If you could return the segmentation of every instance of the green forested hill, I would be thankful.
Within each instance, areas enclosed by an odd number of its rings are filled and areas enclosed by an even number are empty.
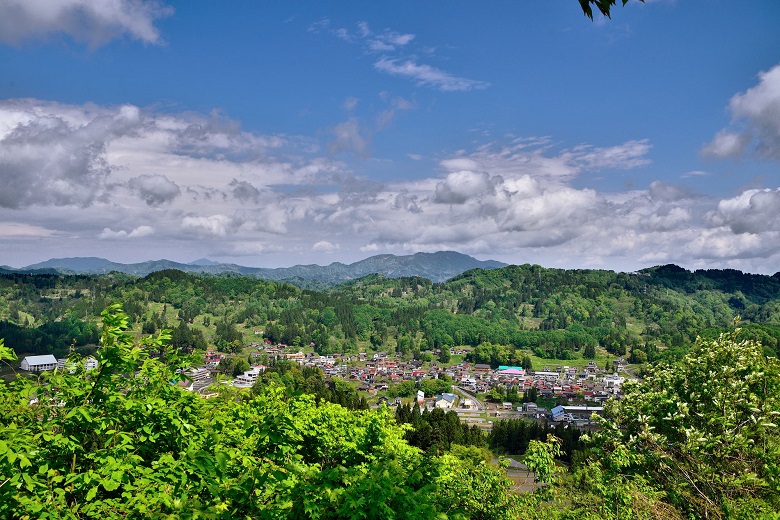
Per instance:
[[[780,337],[780,278],[723,270],[689,271],[669,264],[632,273],[592,270],[547,269],[533,264],[490,270],[474,269],[440,284],[419,277],[391,279],[375,274],[323,291],[303,290],[287,284],[233,275],[225,276],[193,275],[174,270],[159,271],[142,278],[122,274],[73,276],[0,274],[0,334],[18,353],[63,353],[68,347],[95,344],[99,311],[111,303],[122,303],[136,331],[153,332],[162,328],[174,328],[174,341],[200,347],[211,344],[228,351],[253,337],[257,329],[270,341],[302,346],[314,343],[320,353],[353,351],[366,346],[409,354],[459,345],[478,347],[472,354],[473,361],[497,364],[518,364],[527,352],[549,359],[592,358],[597,348],[638,363],[680,354],[699,335],[726,328],[739,315],[747,331],[773,352]]]
[[[326,292],[303,290],[283,283],[238,276],[193,275],[174,270],[160,271],[142,278],[119,274],[71,276],[0,274],[0,336],[19,353],[62,353],[68,348],[96,342],[99,310],[114,302],[122,303],[136,332],[174,328],[174,341],[198,347],[210,344],[228,350],[256,337],[255,330],[272,341],[302,346],[314,343],[320,353],[345,352],[368,347],[410,354],[460,345],[479,347],[471,354],[473,361],[515,365],[527,351],[543,358],[572,359],[593,356],[596,348],[640,362],[678,355],[699,335],[726,328],[740,315],[746,330],[773,352],[780,336],[780,278],[725,270],[688,271],[673,265],[650,268],[632,274],[600,270],[563,270],[524,265],[491,270],[474,269],[440,284],[419,277],[391,279],[375,274],[338,286]]]

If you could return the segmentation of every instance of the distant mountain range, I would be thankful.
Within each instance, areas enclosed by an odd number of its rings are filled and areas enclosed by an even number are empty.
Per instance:
[[[0,267],[0,272],[75,274],[103,274],[118,272],[140,276],[167,269],[176,269],[185,272],[215,274],[232,273],[270,280],[285,281],[305,286],[333,285],[373,274],[381,274],[390,278],[417,276],[426,278],[434,282],[442,282],[466,271],[477,268],[494,269],[508,265],[494,260],[481,261],[467,255],[452,251],[442,251],[433,253],[417,253],[412,255],[400,256],[388,254],[378,255],[350,264],[335,262],[325,266],[313,264],[281,268],[259,268],[214,262],[207,259],[200,259],[186,264],[165,260],[149,261],[130,264],[116,263],[102,258],[86,257],[52,259],[18,269],[14,269],[6,266]]]

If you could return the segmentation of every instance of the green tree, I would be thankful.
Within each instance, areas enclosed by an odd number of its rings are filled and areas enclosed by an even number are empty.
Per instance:
[[[589,345],[586,345],[583,353],[583,357],[586,359],[594,359],[596,354],[595,349],[595,347],[591,344],[587,344]]]
[[[607,402],[601,429],[593,434],[589,467],[598,482],[587,485],[596,490],[606,511],[613,511],[615,502],[630,511],[665,499],[683,514],[703,518],[753,518],[767,512],[780,510],[780,432],[777,427],[780,416],[780,363],[777,358],[766,356],[761,345],[751,340],[738,340],[739,329],[712,340],[698,340],[693,350],[676,365],[662,365],[653,369],[644,381],[625,386],[625,398]]]

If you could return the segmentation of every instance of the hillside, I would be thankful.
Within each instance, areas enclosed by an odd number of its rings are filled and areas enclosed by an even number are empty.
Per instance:
[[[527,265],[470,270],[440,284],[421,277],[390,278],[374,274],[337,285],[327,291],[303,290],[284,283],[236,275],[189,274],[178,270],[158,271],[143,277],[117,273],[106,275],[39,275],[7,274],[0,276],[0,334],[16,351],[43,353],[94,342],[100,310],[114,301],[122,303],[139,331],[183,326],[182,335],[191,328],[203,337],[199,343],[221,346],[254,337],[253,330],[264,330],[264,338],[293,345],[315,344],[319,353],[346,352],[368,347],[410,354],[457,345],[477,347],[470,359],[493,364],[518,364],[526,354],[557,360],[592,358],[597,350],[613,356],[624,356],[636,363],[680,356],[698,335],[728,328],[737,316],[773,352],[778,346],[780,320],[780,281],[777,276],[748,275],[737,271],[687,271],[675,266],[653,267],[631,274],[600,270],[564,270]]]
[[[39,328],[61,323],[80,324],[71,304],[58,307],[53,302],[90,303],[121,296],[136,315],[128,316],[115,304],[101,312],[101,348],[94,353],[99,368],[87,370],[77,354],[66,369],[0,383],[0,499],[0,516],[11,518],[278,518],[335,518],[527,520],[541,518],[774,518],[780,502],[777,495],[780,453],[775,417],[780,413],[780,363],[759,344],[740,337],[736,329],[713,340],[698,340],[690,353],[675,363],[650,367],[641,382],[626,386],[625,396],[604,403],[604,416],[582,450],[564,467],[553,459],[563,453],[560,438],[528,439],[523,461],[532,472],[534,492],[516,493],[501,464],[493,464],[478,427],[472,437],[454,442],[456,429],[468,430],[453,413],[399,406],[394,417],[389,406],[357,410],[318,397],[324,380],[318,368],[305,368],[270,374],[268,381],[245,390],[214,384],[209,399],[181,388],[182,369],[191,366],[194,332],[188,324],[220,315],[216,325],[219,349],[229,350],[234,321],[260,321],[284,334],[293,326],[302,334],[312,322],[337,335],[341,326],[347,348],[352,334],[370,334],[372,344],[383,349],[393,345],[380,331],[392,327],[401,335],[413,332],[415,319],[424,322],[411,341],[442,341],[431,325],[458,315],[465,333],[474,320],[499,325],[510,320],[506,307],[499,320],[446,310],[437,302],[422,310],[425,297],[472,293],[481,304],[485,271],[473,271],[454,283],[434,285],[421,278],[389,280],[375,275],[352,285],[352,293],[309,293],[288,285],[242,278],[197,277],[177,271],[163,271],[146,277],[18,275],[1,277],[0,288],[20,291],[17,318],[37,320],[34,307],[21,305],[27,297],[50,302],[49,310],[67,311]],[[545,278],[585,286],[605,309],[623,296],[621,288],[608,272],[568,273],[522,265],[488,277],[493,287],[523,289],[534,277],[538,283],[537,302],[544,301]],[[173,308],[181,319],[170,337],[137,337],[126,330],[134,324],[170,320]],[[383,307],[349,300],[360,290],[367,294],[383,283],[391,290],[390,301],[409,297],[414,306]],[[474,355],[512,355],[508,345],[492,345],[480,338]],[[424,451],[415,442],[443,438],[445,429],[454,440]],[[506,419],[498,432],[536,423]],[[15,355],[0,341],[0,361],[12,361]],[[664,287],[679,296],[673,301],[682,306],[685,291]],[[335,391],[347,383],[335,378],[328,383]],[[771,280],[754,280],[758,287],[771,288]],[[539,340],[554,331],[537,330]],[[498,311],[488,300],[482,308]],[[619,314],[611,322],[620,330]],[[611,504],[621,507],[612,517]],[[230,316],[231,307],[244,314]]]

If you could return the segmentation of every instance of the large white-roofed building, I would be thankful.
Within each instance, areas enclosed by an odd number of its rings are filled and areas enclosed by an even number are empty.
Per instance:
[[[57,368],[58,362],[56,358],[50,354],[49,355],[27,356],[21,361],[21,369],[30,372],[39,372],[53,370]]]

